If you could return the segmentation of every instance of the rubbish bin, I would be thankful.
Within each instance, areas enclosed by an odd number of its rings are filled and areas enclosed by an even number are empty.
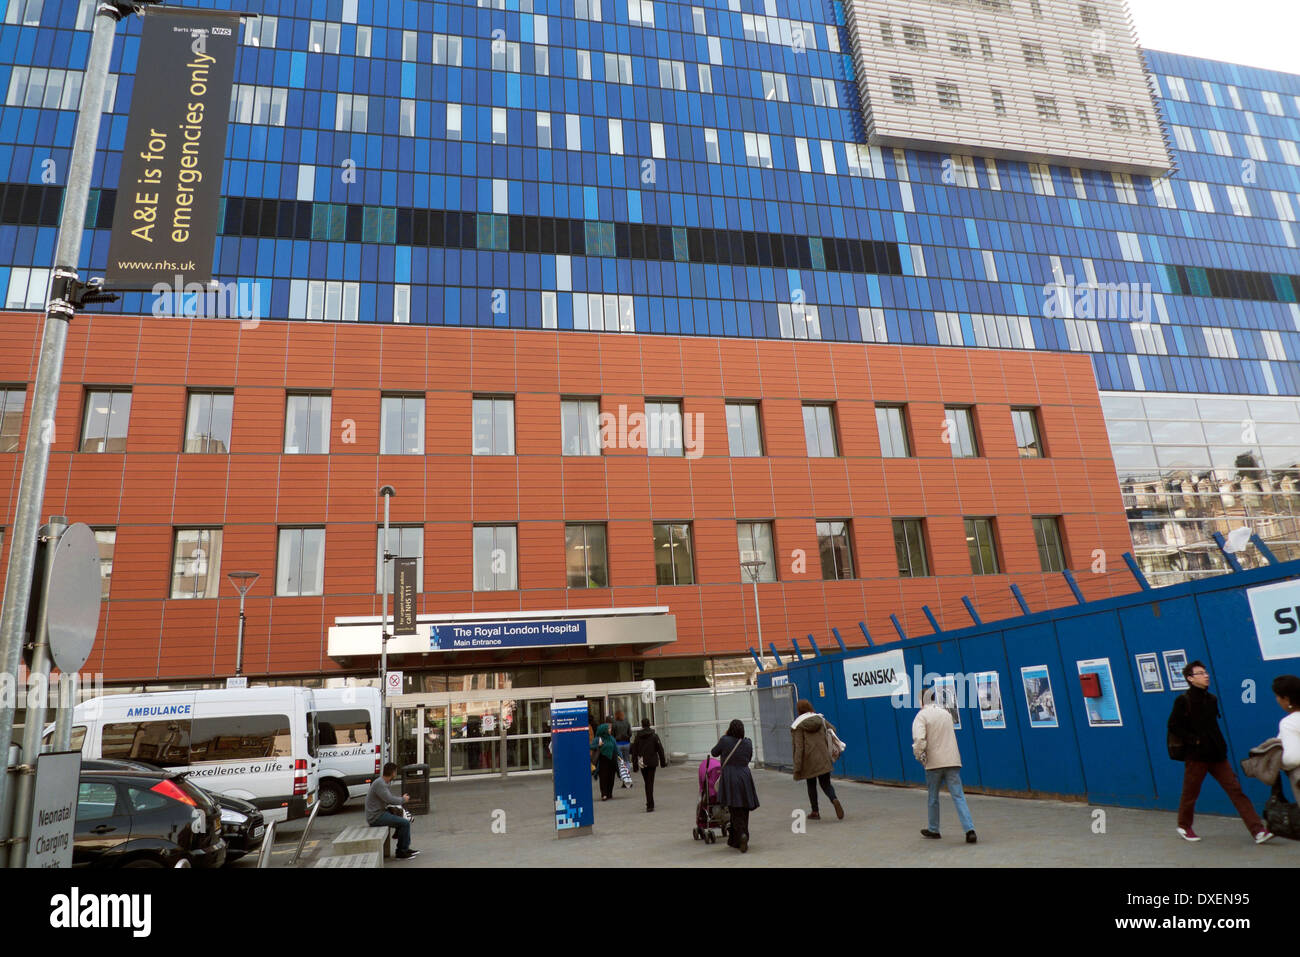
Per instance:
[[[401,793],[409,795],[409,799],[405,802],[404,807],[413,814],[427,814],[430,808],[429,785],[430,766],[426,764],[409,764],[401,768]]]

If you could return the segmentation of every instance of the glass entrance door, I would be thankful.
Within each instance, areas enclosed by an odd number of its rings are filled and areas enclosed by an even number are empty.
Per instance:
[[[506,743],[506,765],[508,771],[530,771],[549,770],[552,766],[550,746],[550,701],[545,699],[506,700],[503,704],[507,732]]]
[[[420,762],[420,713],[422,709],[418,706],[398,707],[392,709],[391,737],[388,746],[391,759],[400,766]]]
[[[423,750],[422,763],[429,765],[430,780],[439,780],[447,778],[447,735],[448,731],[447,708],[443,706],[424,706],[423,711],[422,738]]]
[[[456,702],[450,705],[450,740],[449,759],[451,776],[460,776],[499,773],[502,744],[502,699],[474,701]]]

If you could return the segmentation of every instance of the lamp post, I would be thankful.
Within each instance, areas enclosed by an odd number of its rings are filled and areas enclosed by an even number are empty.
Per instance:
[[[245,596],[260,578],[260,573],[249,571],[237,571],[228,573],[227,578],[240,595],[240,601],[239,622],[237,644],[235,673],[237,677],[242,675],[242,666],[246,619],[245,610]]]
[[[390,514],[390,503],[396,492],[392,486],[384,485],[379,491],[384,503],[384,530],[382,556],[382,573],[381,578],[382,606],[380,680],[381,702],[380,751],[383,758],[388,760],[387,709],[387,643],[390,636],[388,630],[388,574],[389,563],[393,556],[389,550]]]
[[[757,586],[762,568],[766,565],[766,561],[759,559],[752,559],[740,563],[749,576],[753,585],[756,621],[758,636],[758,646],[761,655],[763,649],[761,626],[761,618],[759,612],[759,602]]]

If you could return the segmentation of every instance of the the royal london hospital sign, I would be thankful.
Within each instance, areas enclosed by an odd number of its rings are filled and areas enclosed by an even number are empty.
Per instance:
[[[227,127],[240,22],[238,13],[167,9],[150,7],[146,10],[119,179],[106,274],[107,287],[148,289],[160,284],[174,286],[211,281]]]

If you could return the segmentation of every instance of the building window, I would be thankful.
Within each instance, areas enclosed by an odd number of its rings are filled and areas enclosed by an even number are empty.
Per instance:
[[[1114,77],[1115,73],[1114,69],[1113,62],[1108,55],[1100,54],[1094,54],[1093,57],[1095,70],[1099,76],[1106,77]]]
[[[779,73],[761,72],[762,92],[764,100],[787,102],[789,101],[788,85],[785,75]]]
[[[1081,125],[1086,127],[1091,125],[1090,114],[1086,102],[1076,98],[1076,107]]]
[[[473,455],[513,455],[515,447],[514,438],[514,399],[507,397],[474,397],[473,402]]]
[[[726,414],[729,443],[729,454],[733,457],[755,457],[763,455],[763,451],[759,407],[758,403],[728,402],[726,406]]]
[[[564,399],[561,403],[562,433],[562,454],[569,456],[593,456],[601,454],[599,422],[599,402],[594,399]]]
[[[424,423],[425,401],[424,396],[388,396],[381,398],[381,420],[380,455],[418,455],[424,453]]]
[[[515,525],[475,525],[473,533],[474,591],[511,591],[517,589],[517,530]]]
[[[605,53],[605,76],[606,82],[614,82],[628,84],[633,82],[631,59],[629,55]]]
[[[904,76],[894,75],[889,78],[893,100],[904,103],[914,104],[916,100],[912,78]]]
[[[418,526],[389,526],[388,551],[393,558],[413,558],[417,560],[417,592],[422,591],[424,527]],[[387,594],[395,594],[394,564],[390,561],[385,569],[384,554],[384,527],[378,526],[376,534],[377,551],[376,578],[376,592],[386,589]]]
[[[323,594],[325,528],[280,528],[279,533],[276,596],[318,596]]]
[[[693,549],[690,523],[655,523],[653,527],[654,537],[656,585],[694,585]]]
[[[628,6],[629,20],[632,24],[650,27],[655,26],[654,9],[652,0],[628,0]]]
[[[1005,115],[1007,111],[1006,107],[1004,94],[999,89],[991,88],[990,91],[995,113],[999,115]]]
[[[416,31],[404,30],[402,33],[402,61],[415,62],[418,58],[418,35]]]
[[[823,576],[823,580],[840,580],[853,578],[849,521],[845,520],[818,521],[816,525]]]
[[[462,37],[455,35],[433,34],[433,63],[439,65],[462,66]]]
[[[414,136],[416,121],[416,102],[412,99],[402,99],[400,103],[399,122],[399,134],[403,136]]]
[[[5,23],[35,26],[39,25],[45,0],[9,0],[6,11]]]
[[[903,406],[876,406],[876,416],[882,457],[908,457],[911,455]]]
[[[979,453],[972,410],[965,407],[946,407],[945,412],[945,423],[947,438],[953,457],[977,457]]]
[[[210,529],[176,529],[174,540],[171,598],[180,599],[217,597],[220,584],[220,564],[222,545],[222,528]]]
[[[1101,26],[1101,21],[1097,6],[1093,3],[1084,2],[1079,4],[1079,10],[1082,23],[1089,26]]]
[[[930,575],[923,535],[923,523],[921,519],[894,519],[892,523],[898,568],[900,577],[925,577]]]
[[[250,46],[275,48],[278,26],[278,17],[262,15],[248,20],[244,22],[244,43]],[[84,2],[82,9],[89,9],[92,17],[95,7],[94,1]],[[84,28],[80,25],[81,18],[79,8],[78,29]],[[88,22],[86,28],[90,28]]]
[[[830,404],[803,404],[803,414],[807,453],[808,457],[834,457],[839,455],[836,435],[834,406]]]
[[[964,522],[966,539],[970,558],[972,574],[981,575],[995,574],[999,572],[996,553],[996,547],[992,519],[988,518],[965,518]]]
[[[995,57],[994,49],[990,38],[983,35],[979,35],[979,40],[982,56],[987,60],[993,60]]]
[[[354,49],[356,57],[370,57],[372,44],[372,30],[370,26],[361,25],[356,27],[355,42]]]
[[[707,128],[704,131],[706,151],[706,158],[709,163],[720,163],[720,153],[718,135],[717,129]]]
[[[1061,572],[1067,567],[1062,543],[1059,517],[1034,517],[1032,520],[1041,569],[1044,573]]]
[[[1053,122],[1058,122],[1060,119],[1060,114],[1054,97],[1040,94],[1035,94],[1034,99],[1038,117],[1041,120]]]
[[[191,392],[189,398],[184,453],[227,453],[230,449],[233,409],[233,395],[229,393],[207,393]]]
[[[565,531],[567,588],[603,588],[609,586],[607,547],[607,530],[604,524],[593,523],[589,524],[567,524]]]
[[[1038,427],[1036,410],[1031,408],[1011,409],[1012,419],[1015,437],[1020,457],[1043,457],[1045,453],[1042,445]]]
[[[20,451],[20,437],[22,420],[25,404],[25,388],[0,387],[0,453]]]
[[[940,108],[947,109],[961,109],[961,104],[959,91],[956,84],[948,82],[939,82],[935,84]]]
[[[1041,44],[1033,43],[1022,41],[1022,48],[1026,65],[1033,67],[1041,67],[1046,65],[1046,60],[1043,49]]]
[[[1121,130],[1128,130],[1130,127],[1126,109],[1122,106],[1114,104],[1107,104],[1107,112],[1110,123],[1113,128]]]
[[[1062,51],[1065,61],[1067,71],[1072,74],[1082,74],[1086,73],[1086,62],[1082,53],[1075,49],[1071,49],[1067,48]]]
[[[758,571],[758,581],[771,582],[777,580],[773,543],[772,522],[740,522],[737,526],[739,557],[741,563],[752,561],[760,561],[764,563]],[[742,566],[741,582],[748,583],[753,581],[749,569]]]
[[[325,454],[329,453],[330,435],[331,399],[329,395],[291,394],[287,396],[284,453],[289,454]]]
[[[971,55],[971,48],[967,33],[956,31],[949,32],[949,51],[954,54],[963,57],[967,57]]]
[[[288,93],[287,88],[234,84],[232,88],[229,116],[229,122],[284,127]]]
[[[82,439],[80,452],[125,452],[132,392],[125,390],[107,391],[89,391],[87,395]]]
[[[368,99],[367,95],[339,93],[337,97],[336,114],[336,131],[366,133],[368,126]]]
[[[341,25],[336,22],[311,21],[309,31],[309,51],[319,53],[338,54],[340,46]]]
[[[766,134],[757,134],[745,131],[744,138],[747,165],[762,168],[772,168],[773,164],[771,152],[770,136]]]
[[[924,29],[921,25],[911,21],[903,21],[902,28],[903,36],[905,45],[915,48],[926,49],[926,39]]]
[[[98,549],[100,564],[101,586],[101,601],[109,600],[113,565],[113,556],[115,547],[116,529],[94,529],[94,536]]]
[[[659,83],[661,88],[682,91],[686,90],[686,81],[685,64],[680,61],[661,59],[658,61],[659,67]]]
[[[680,456],[684,454],[683,445],[683,428],[681,403],[677,401],[647,401],[645,405],[645,415],[647,434],[647,453],[652,456]]]

